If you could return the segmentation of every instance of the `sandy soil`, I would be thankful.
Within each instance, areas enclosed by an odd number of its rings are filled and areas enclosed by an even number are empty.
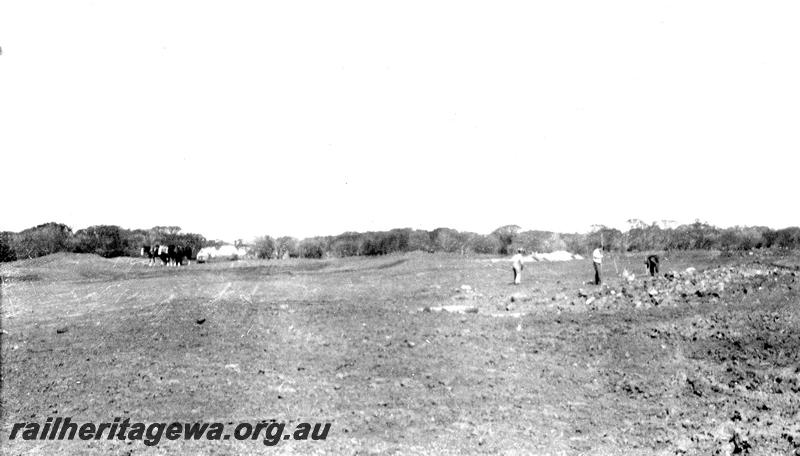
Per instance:
[[[2,422],[0,444],[3,454],[541,454],[800,454],[800,328],[798,324],[797,257],[766,254],[739,256],[693,252],[665,255],[660,278],[644,277],[643,255],[606,257],[604,287],[586,284],[594,275],[589,260],[526,265],[522,286],[512,286],[510,266],[483,258],[425,254],[333,260],[242,261],[175,268],[147,267],[145,260],[61,254],[2,265]],[[153,447],[126,441],[8,441],[11,423],[58,416],[80,421],[111,421],[115,416],[143,422],[199,421],[233,423],[274,419],[292,424],[304,421],[333,423],[327,441],[287,441],[269,448],[258,441],[164,441]],[[632,282],[620,276],[623,268],[638,274]]]

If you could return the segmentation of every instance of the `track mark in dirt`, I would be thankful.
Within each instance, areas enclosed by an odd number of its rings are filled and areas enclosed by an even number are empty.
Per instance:
[[[382,264],[376,267],[375,269],[386,269],[394,267],[407,262],[409,260],[407,259],[401,259],[388,263]]]
[[[225,293],[229,290],[232,285],[232,282],[228,282],[224,288],[219,293],[210,303],[213,303],[219,301]]]
[[[117,298],[114,303],[115,307],[119,303],[123,296],[127,293],[129,289],[127,288],[121,292]]]
[[[159,309],[153,317],[154,320],[160,318],[169,303],[175,298],[175,294],[171,293],[168,298],[167,298],[159,304],[161,307]]]

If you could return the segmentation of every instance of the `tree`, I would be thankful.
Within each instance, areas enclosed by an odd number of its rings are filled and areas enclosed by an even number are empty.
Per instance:
[[[467,248],[472,252],[479,254],[497,254],[500,249],[500,243],[498,237],[491,235],[483,235],[472,233],[467,233]]]
[[[256,257],[260,259],[271,259],[275,258],[276,254],[276,243],[274,239],[270,236],[257,237],[254,243],[252,249]]]
[[[132,230],[122,229],[120,231],[120,235],[122,239],[124,254],[130,256],[140,256],[141,248],[146,245],[153,245],[148,241],[149,235],[148,230],[138,229]]]
[[[178,226],[154,226],[149,231],[149,240],[151,244],[177,244],[178,235],[182,229]]]
[[[298,240],[292,237],[287,236],[283,236],[276,240],[276,250],[277,258],[281,259],[286,257],[290,257],[294,258],[299,256],[298,245]]]
[[[456,230],[448,228],[437,228],[431,232],[432,242],[435,250],[438,251],[451,253],[462,252],[462,245],[466,245],[466,237],[464,236]]]
[[[429,252],[433,250],[433,246],[431,240],[431,233],[425,230],[414,230],[409,234],[408,245],[408,251],[420,251]]]
[[[53,222],[48,223],[24,230],[13,237],[13,248],[17,258],[32,258],[63,251],[69,251],[72,234],[71,228],[66,225]]]
[[[16,256],[12,246],[13,232],[0,232],[0,262],[5,262],[12,261],[16,260]]]
[[[331,242],[330,250],[333,255],[340,257],[356,256],[360,254],[359,250],[361,234],[354,232],[346,232],[334,237]]]
[[[307,238],[302,240],[299,244],[299,252],[301,257],[304,258],[320,259],[324,257],[325,253],[325,243],[323,239],[318,237],[313,238]]]
[[[504,255],[509,253],[511,244],[513,243],[516,236],[520,231],[521,227],[514,225],[507,225],[497,228],[491,233],[496,236],[499,240],[501,245],[499,253]]]
[[[587,252],[592,250],[596,247],[602,246],[604,251],[620,250],[620,251],[624,249],[624,238],[620,230],[613,228],[609,228],[603,225],[592,225],[593,231],[587,238]]]
[[[797,247],[800,243],[800,228],[796,227],[788,227],[776,231],[775,245],[780,248],[789,249]]]
[[[514,252],[521,248],[529,252],[543,252],[543,239],[547,234],[543,236],[543,232],[529,230],[520,232],[515,235],[511,244],[506,247],[507,252]]]
[[[111,257],[122,256],[125,252],[125,247],[121,233],[120,227],[113,225],[97,225],[76,231],[73,241],[73,251],[80,253],[93,253],[107,258]]]

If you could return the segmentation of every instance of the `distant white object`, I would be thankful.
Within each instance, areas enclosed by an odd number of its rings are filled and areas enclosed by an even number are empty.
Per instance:
[[[247,251],[242,248],[237,248],[233,245],[223,245],[218,248],[214,247],[205,247],[200,250],[197,255],[197,261],[201,263],[214,259],[227,259],[229,260],[243,258],[247,255]]]
[[[532,255],[536,260],[543,261],[569,261],[579,259],[583,259],[582,256],[565,251],[561,250],[562,251],[558,251],[547,253],[535,253]]]
[[[492,263],[503,262],[512,262],[517,261],[524,263],[542,261],[561,261],[580,260],[584,259],[581,255],[572,253],[565,251],[554,251],[556,252],[544,253],[535,253],[525,256],[518,256],[518,254],[510,258],[497,258],[489,260],[479,260],[482,261],[491,261]]]
[[[685,272],[688,274],[694,274],[696,272],[696,268],[692,267],[690,267],[685,270]]]

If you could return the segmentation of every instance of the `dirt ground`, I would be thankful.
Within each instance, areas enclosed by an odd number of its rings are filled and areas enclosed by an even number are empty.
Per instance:
[[[418,253],[374,258],[221,262],[177,268],[147,267],[145,260],[131,258],[105,259],[92,255],[61,254],[0,265],[2,276],[2,419],[0,445],[3,454],[663,454],[800,454],[800,326],[798,322],[798,257],[768,253],[727,255],[716,252],[662,253],[660,278],[644,276],[644,255],[607,255],[601,288],[585,283],[594,276],[590,260],[527,264],[520,286],[513,286],[510,263],[493,263],[487,258]],[[259,441],[165,441],[151,448],[138,441],[28,441],[8,439],[12,423],[70,416],[73,421],[111,421],[115,416],[143,422],[238,422],[276,419],[293,425],[300,422],[332,422],[327,441],[285,441],[268,448]],[[632,281],[621,276],[623,269],[637,274]]]

